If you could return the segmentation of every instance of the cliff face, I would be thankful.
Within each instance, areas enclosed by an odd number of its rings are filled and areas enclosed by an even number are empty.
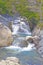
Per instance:
[[[33,28],[32,35],[43,36],[41,34],[43,30],[43,22],[39,22],[35,28]]]
[[[41,26],[40,24],[40,26],[35,28],[32,33],[33,36],[38,36],[39,38],[39,40],[35,40],[34,42],[36,43],[34,43],[38,53],[42,56],[40,57],[43,57],[43,28]],[[42,23],[41,22],[41,24],[42,24]],[[40,27],[41,27],[41,28],[40,29]],[[38,42],[37,43],[37,41],[38,41]]]

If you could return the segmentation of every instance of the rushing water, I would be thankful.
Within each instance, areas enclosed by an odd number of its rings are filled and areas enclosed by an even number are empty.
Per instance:
[[[43,65],[43,63],[42,59],[41,59],[39,54],[37,53],[35,47],[34,49],[34,44],[32,44],[28,42],[28,44],[26,47],[25,42],[26,40],[25,39],[26,36],[31,36],[31,34],[28,22],[26,24],[26,20],[22,18],[18,17],[14,20],[13,19],[13,23],[12,27],[13,31],[12,34],[14,38],[14,40],[12,44],[12,46],[1,48],[0,49],[0,61],[2,59],[6,59],[4,58],[11,56],[9,57],[13,56],[14,57],[15,56],[19,58],[21,62],[22,65]],[[23,43],[24,43],[24,44],[23,45]],[[27,43],[27,42],[26,42],[26,43]]]

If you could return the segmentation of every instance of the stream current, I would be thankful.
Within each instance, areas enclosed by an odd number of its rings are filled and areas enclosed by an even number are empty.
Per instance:
[[[16,17],[13,21],[12,29],[13,29],[12,33],[14,40],[11,46],[7,47],[0,48],[0,60],[4,59],[8,57],[18,57],[20,59],[21,65],[43,65],[43,63],[42,59],[41,59],[39,54],[37,52],[34,46],[35,45],[28,42],[28,46],[27,43],[25,46],[25,37],[28,36],[32,36],[29,26],[28,22],[26,22],[26,20],[20,17]],[[24,43],[24,44],[23,45],[23,43]]]

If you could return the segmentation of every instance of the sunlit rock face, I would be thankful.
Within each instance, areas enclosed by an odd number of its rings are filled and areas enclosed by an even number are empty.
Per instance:
[[[1,23],[0,24],[0,47],[4,46],[8,46],[12,44],[13,39],[12,34],[9,28]]]

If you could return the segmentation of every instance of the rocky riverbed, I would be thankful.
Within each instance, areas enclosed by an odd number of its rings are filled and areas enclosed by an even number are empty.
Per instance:
[[[30,29],[28,24],[28,22],[26,23],[26,21],[23,18],[17,17],[18,18],[13,21],[14,23],[13,23],[13,36],[14,36],[14,42],[12,43],[12,46],[4,47],[3,48],[0,48],[0,65],[4,64],[3,65],[20,65],[20,61],[22,65],[43,65],[43,61],[42,60],[43,58],[40,58],[41,57],[41,54],[40,53],[37,53],[37,49],[34,49],[32,45],[33,44],[33,40],[32,39],[34,39],[34,43],[35,45],[38,43],[39,43],[40,39],[37,38],[37,36],[40,37],[40,36],[37,35],[38,34],[38,31],[37,34],[36,34],[36,32],[35,33],[32,33],[32,35],[31,35]],[[3,34],[2,37],[5,35],[5,37],[7,37],[5,40],[7,41],[6,39],[10,36],[8,35],[9,32],[6,30],[8,32],[7,34]],[[34,38],[34,37],[32,37],[32,35],[34,36],[36,35],[36,37]],[[16,34],[16,37],[14,36],[14,34]],[[41,48],[38,45],[39,49],[38,50]],[[28,39],[24,37],[28,37]],[[3,31],[3,28],[2,28],[2,31]],[[29,45],[31,43],[31,45]],[[0,32],[2,34],[3,32],[2,33]],[[11,35],[12,38],[12,35]],[[4,31],[6,33],[5,31]],[[10,42],[8,41],[8,42]],[[31,41],[29,42],[29,41]],[[3,43],[2,44],[3,45]],[[26,45],[24,46],[24,45]],[[5,28],[6,29],[6,28]],[[39,30],[39,29],[38,29]],[[11,32],[11,31],[10,31]],[[34,32],[34,31],[33,31]],[[42,35],[43,35],[43,34]],[[8,37],[7,36],[8,36]],[[30,38],[29,38],[30,37]],[[24,38],[25,38],[25,39]],[[9,40],[9,39],[8,39]],[[27,39],[27,40],[26,39]],[[31,40],[30,40],[31,39]],[[11,41],[11,40],[10,41]],[[26,41],[26,42],[25,41]],[[28,41],[28,42],[27,42]],[[41,43],[41,42],[40,43]],[[7,43],[6,44],[7,44]],[[25,43],[26,43],[26,44]],[[28,44],[27,44],[28,43]],[[43,43],[42,43],[43,44]],[[36,48],[37,48],[37,47]]]

